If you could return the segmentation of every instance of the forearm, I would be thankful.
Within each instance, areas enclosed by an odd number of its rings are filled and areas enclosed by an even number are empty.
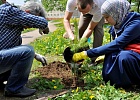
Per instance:
[[[44,30],[47,28],[48,28],[48,22],[44,17],[41,17],[37,18],[37,20],[33,23],[37,23],[35,25],[35,28],[38,28]]]
[[[64,23],[63,21],[65,29],[69,36],[73,35],[73,33],[70,25],[70,21],[65,19],[64,18]]]
[[[83,35],[82,38],[89,38],[91,35],[93,31],[89,29],[86,29],[86,30]]]
[[[99,22],[95,22],[91,21],[84,33],[82,37],[83,38],[89,38],[91,35],[94,29],[98,23]]]
[[[22,13],[23,16],[21,16],[21,19],[19,19],[19,22],[21,20],[21,22],[22,22],[21,25],[23,25],[23,26],[33,27],[33,28],[40,28],[40,29],[45,29],[46,27],[48,27],[48,21],[44,17],[39,17],[39,16],[31,15],[31,14],[24,13],[24,12]],[[23,17],[24,16],[24,17]],[[24,21],[24,22],[23,22]]]

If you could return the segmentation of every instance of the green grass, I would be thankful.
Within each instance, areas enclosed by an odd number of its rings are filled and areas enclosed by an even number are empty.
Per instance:
[[[136,91],[130,91],[132,90],[127,91],[121,88],[116,89],[114,86],[110,86],[109,81],[108,84],[106,84],[104,82],[101,75],[102,71],[102,63],[95,67],[90,68],[88,67],[87,67],[89,60],[90,59],[86,59],[83,63],[82,68],[84,70],[86,70],[82,77],[84,80],[86,84],[87,85],[83,88],[78,87],[75,89],[71,89],[68,93],[61,96],[59,96],[51,100],[140,100],[139,89],[133,89]],[[60,61],[64,61],[62,54],[64,50],[67,46],[71,46],[73,44],[77,43],[78,40],[72,42],[71,40],[63,38],[63,34],[65,31],[64,27],[58,27],[58,28],[55,32],[45,35],[40,38],[37,39],[32,43],[31,44],[34,48],[36,52],[41,54],[47,57],[47,59],[52,59],[46,56],[49,55],[60,58]],[[108,33],[108,24],[105,24],[104,26],[104,30],[105,34],[104,37],[103,44],[108,44],[106,43],[110,42],[110,36]],[[37,66],[41,66],[39,65],[41,64],[36,61],[34,61],[33,66],[33,68],[37,68]],[[58,26],[63,25],[61,19],[60,22]],[[74,23],[77,25],[76,21],[77,20],[73,19]],[[42,83],[36,83],[37,86]],[[43,80],[42,79],[43,83],[42,85],[45,85]]]
[[[24,29],[24,31],[22,31],[22,34],[32,31],[36,30],[36,28],[27,28],[29,29]]]

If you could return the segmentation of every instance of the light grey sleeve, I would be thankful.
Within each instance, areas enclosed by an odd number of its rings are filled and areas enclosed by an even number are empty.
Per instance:
[[[92,21],[94,22],[98,22],[102,19],[102,15],[100,10],[97,11],[97,12],[93,14]]]
[[[66,11],[70,12],[74,12],[74,11],[76,7],[76,0],[68,0],[67,3],[66,7]]]

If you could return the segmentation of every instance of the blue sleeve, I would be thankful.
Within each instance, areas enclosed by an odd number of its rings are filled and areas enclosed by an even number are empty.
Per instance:
[[[135,20],[131,21],[127,26],[126,25],[123,31],[121,31],[121,35],[116,38],[116,39],[111,42],[107,44],[106,45],[91,49],[87,50],[87,53],[88,57],[93,58],[91,57],[95,57],[109,53],[121,50],[122,49],[136,39],[139,39],[140,40],[140,20]],[[138,42],[140,43],[140,41]]]
[[[7,13],[7,18],[5,20],[6,23],[10,25],[18,25],[27,26],[35,28],[45,29],[48,25],[48,24],[47,20],[43,17],[36,16],[25,12],[20,10],[20,9],[13,7],[11,7]]]
[[[115,34],[113,26],[110,26],[109,32],[111,35],[114,41],[115,37]]]

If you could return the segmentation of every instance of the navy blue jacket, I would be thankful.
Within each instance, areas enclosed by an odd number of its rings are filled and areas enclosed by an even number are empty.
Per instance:
[[[115,51],[117,52],[125,48],[128,44],[139,43],[140,43],[140,14],[135,12],[130,12],[126,18],[122,23],[120,28],[117,32],[116,35],[117,33],[117,38],[115,39],[111,42],[105,45],[92,49],[87,50],[87,53],[88,57],[93,58],[91,57],[96,57],[102,55],[115,52]],[[112,34],[114,33],[113,31]]]

